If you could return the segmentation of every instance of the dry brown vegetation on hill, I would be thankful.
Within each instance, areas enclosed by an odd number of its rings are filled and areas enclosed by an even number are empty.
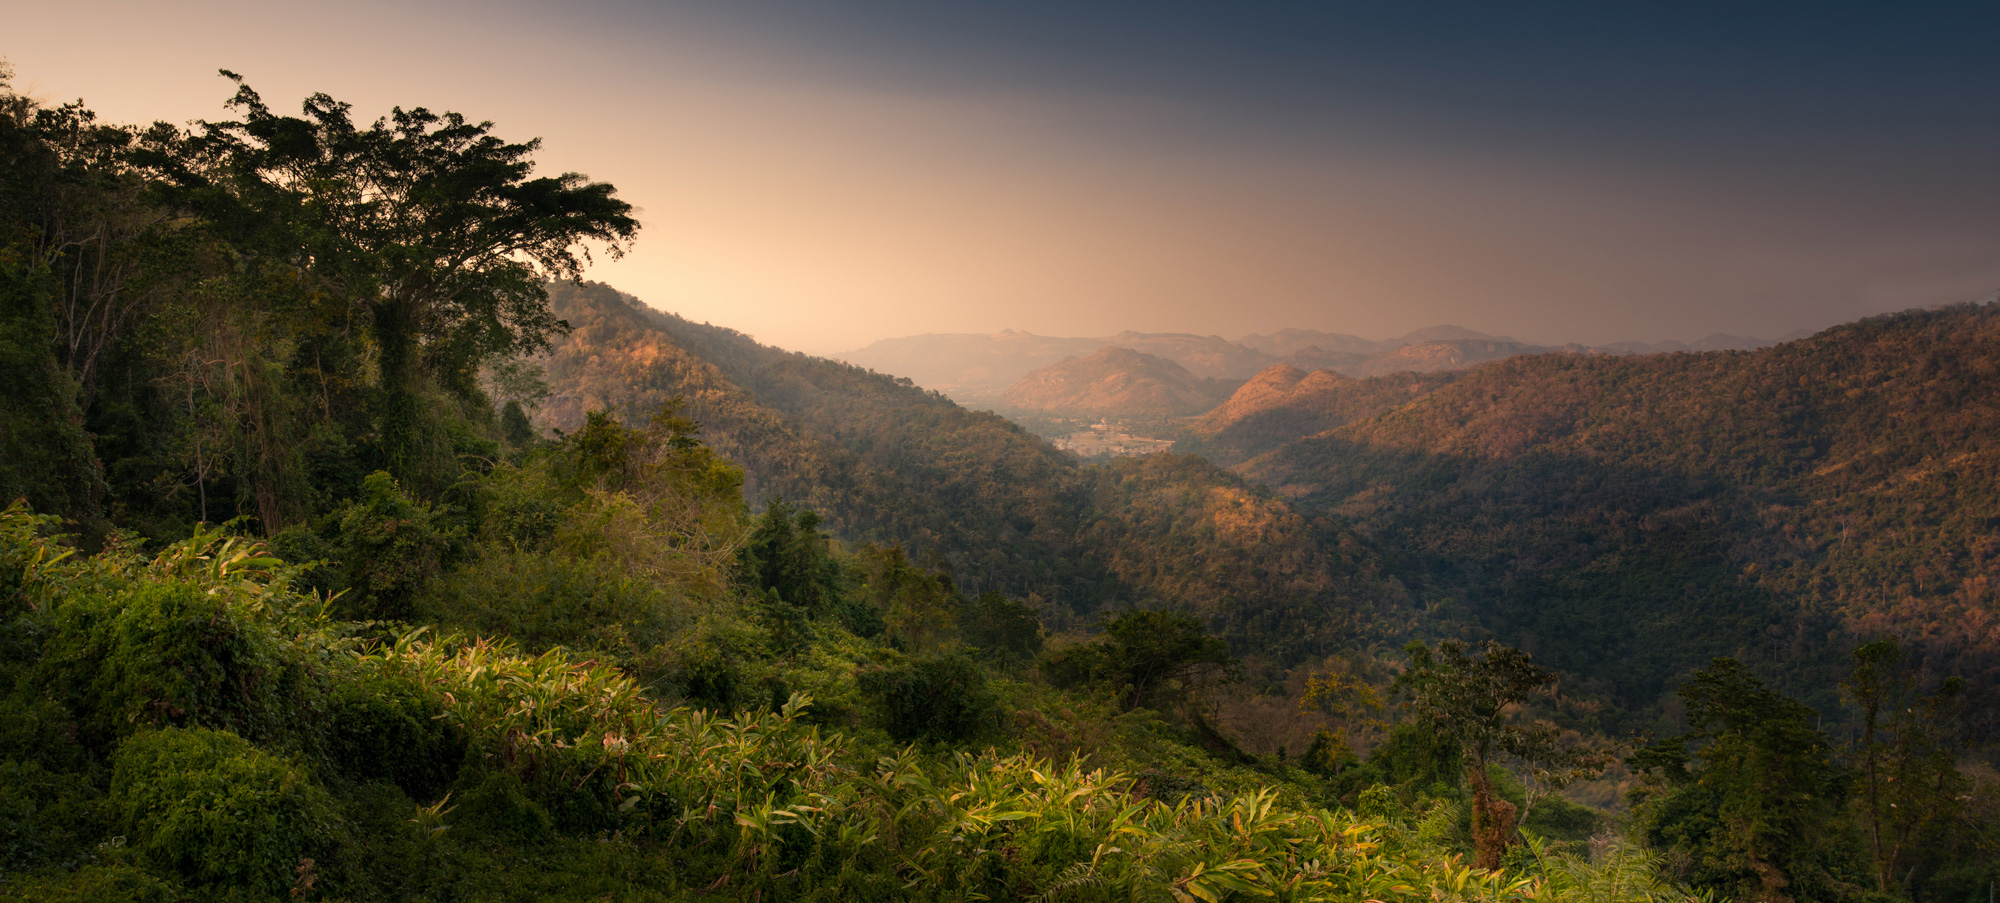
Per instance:
[[[1029,374],[1000,397],[1003,409],[1089,417],[1185,416],[1207,411],[1218,399],[1214,381],[1203,380],[1174,361],[1118,347],[1106,347],[1081,358],[1071,358]]]
[[[1399,550],[1405,569],[1469,604],[1485,624],[1579,672],[1601,674],[1639,704],[1708,654],[1744,654],[1784,668],[1799,685],[1832,686],[1825,673],[1852,637],[1893,633],[1921,643],[1936,668],[2000,678],[2000,603],[1992,589],[2000,575],[2000,374],[2000,309],[1990,304],[1873,318],[1767,350],[1621,357],[1559,354],[1520,357],[1472,371],[1394,409],[1318,431],[1238,449],[1261,454],[1236,468],[1312,510],[1339,514],[1384,547]],[[1254,436],[1247,418],[1221,428],[1220,435]],[[1307,421],[1308,405],[1274,407]]]

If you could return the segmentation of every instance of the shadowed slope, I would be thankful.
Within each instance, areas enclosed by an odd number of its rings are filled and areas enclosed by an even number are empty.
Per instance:
[[[1198,457],[1087,466],[996,415],[967,410],[909,381],[757,344],[742,334],[653,311],[606,285],[554,285],[556,310],[576,328],[546,361],[555,396],[540,417],[549,426],[571,429],[585,410],[602,406],[629,420],[645,417],[678,395],[704,428],[704,439],[746,468],[753,498],[773,493],[814,507],[846,540],[902,543],[917,559],[948,566],[968,592],[996,589],[1018,597],[1037,597],[1075,616],[1132,604],[1196,611],[1240,647],[1293,658],[1316,653],[1392,622],[1408,596],[1357,545],[1326,521],[1314,522]],[[1168,564],[1213,561],[1217,566],[1182,570]]]
[[[1482,622],[1558,664],[1614,684],[1627,704],[1644,705],[1708,654],[1743,654],[1765,662],[1792,687],[1821,687],[1815,703],[1827,709],[1851,636],[1892,633],[1923,642],[1936,667],[1957,670],[1990,689],[2000,678],[2000,534],[1991,513],[2000,510],[2000,309],[1990,304],[1873,318],[1765,350],[1621,357],[1560,354],[1519,357],[1478,369],[1402,407],[1290,442],[1237,467],[1308,508],[1342,515],[1385,548],[1399,550],[1401,572],[1466,600]]]

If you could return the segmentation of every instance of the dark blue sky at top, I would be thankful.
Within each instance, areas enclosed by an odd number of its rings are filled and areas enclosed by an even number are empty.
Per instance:
[[[856,0],[842,3],[752,2],[705,4],[706,14],[815,53],[851,78],[934,92],[1010,90],[1058,94],[1069,91],[1170,99],[1188,106],[1229,141],[1394,146],[1487,144],[1495,150],[1703,171],[1718,179],[1815,183],[1830,176],[1863,193],[2000,191],[2000,169],[1991,163],[2000,147],[2000,4],[1472,4],[927,2]]]

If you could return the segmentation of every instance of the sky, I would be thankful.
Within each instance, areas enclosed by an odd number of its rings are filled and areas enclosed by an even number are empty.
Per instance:
[[[589,273],[656,306],[797,350],[828,354],[896,335],[1017,329],[1048,335],[1106,335],[1126,329],[1238,336],[1295,326],[1384,338],[1444,322],[1539,343],[1693,340],[1715,332],[1771,337],[1894,310],[1993,297],[2000,278],[2000,4],[1535,4],[1065,2],[572,0],[568,2],[0,2],[0,49],[21,89],[53,103],[79,98],[114,122],[224,118],[230,68],[280,108],[323,90],[370,119],[397,105],[464,112],[511,140],[541,136],[540,166],[614,183],[644,224],[632,252]]]

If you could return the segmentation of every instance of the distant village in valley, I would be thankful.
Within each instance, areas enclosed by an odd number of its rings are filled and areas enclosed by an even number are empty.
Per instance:
[[[1136,456],[1171,451],[1174,440],[1143,437],[1130,434],[1122,424],[1114,424],[1106,417],[1093,423],[1087,420],[1072,421],[1080,428],[1066,435],[1053,436],[1050,440],[1055,447],[1085,457],[1116,456]]]

